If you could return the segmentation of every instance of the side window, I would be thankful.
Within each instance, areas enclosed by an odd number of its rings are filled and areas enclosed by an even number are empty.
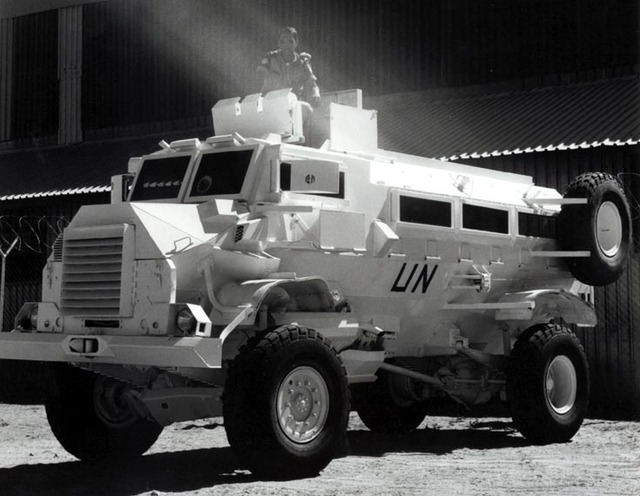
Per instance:
[[[509,212],[505,210],[473,205],[464,203],[463,206],[463,220],[462,224],[463,228],[503,234],[509,234]]]
[[[529,236],[551,238],[556,238],[556,217],[554,216],[532,214],[530,213],[518,212],[518,234],[524,236]]]
[[[452,204],[447,202],[401,195],[399,199],[400,221],[404,222],[445,227],[452,227]]]

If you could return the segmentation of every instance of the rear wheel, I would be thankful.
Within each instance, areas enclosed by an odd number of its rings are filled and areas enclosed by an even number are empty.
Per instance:
[[[65,450],[81,460],[118,459],[136,457],[148,450],[154,443],[162,431],[161,426],[140,416],[138,412],[129,405],[127,398],[127,384],[118,381],[67,366],[56,369],[54,391],[49,396],[45,405],[48,420],[53,433]]]
[[[340,360],[328,341],[315,331],[290,325],[272,332],[261,339],[252,341],[244,347],[230,368],[223,398],[223,413],[229,443],[249,469],[257,475],[278,479],[316,475],[344,448],[349,408],[349,392],[345,372]]]
[[[543,324],[534,326],[521,335],[516,344],[511,355],[507,379],[507,394],[515,426],[526,438],[536,443],[566,442],[570,440],[579,429],[587,412],[589,391],[589,378],[587,362],[584,352],[576,336],[564,326],[553,324]]]
[[[374,432],[392,433],[407,432],[417,429],[427,415],[427,402],[419,401],[414,397],[413,384],[410,379],[380,370],[377,374],[378,378],[374,383],[355,385],[353,389],[353,398],[354,408],[367,428]]]

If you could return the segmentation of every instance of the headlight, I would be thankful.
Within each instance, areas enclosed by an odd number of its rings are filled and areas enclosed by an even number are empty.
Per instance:
[[[37,329],[38,317],[38,305],[35,305],[31,310],[29,314],[29,320],[32,329]]]
[[[191,311],[187,307],[178,312],[176,319],[176,325],[178,329],[182,332],[186,334],[195,332],[194,331],[197,323],[195,318]]]
[[[25,303],[20,310],[15,318],[14,325],[16,329],[25,330],[33,330],[37,329],[38,311],[38,303]]]

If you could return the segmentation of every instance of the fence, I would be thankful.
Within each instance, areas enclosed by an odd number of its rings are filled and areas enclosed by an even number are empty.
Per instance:
[[[67,217],[35,216],[22,216],[2,215],[0,219],[0,251],[5,255],[6,275],[4,282],[4,304],[1,318],[3,331],[11,330],[14,326],[14,318],[23,304],[29,301],[39,301],[41,297],[41,274],[47,258],[56,239],[68,222]]]

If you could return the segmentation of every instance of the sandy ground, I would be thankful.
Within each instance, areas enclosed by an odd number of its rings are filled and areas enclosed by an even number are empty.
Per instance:
[[[357,415],[352,414],[349,427],[349,454],[332,462],[317,478],[278,482],[257,480],[249,473],[240,469],[227,442],[221,419],[179,423],[166,428],[158,441],[147,454],[136,462],[91,464],[79,462],[61,448],[49,430],[43,407],[0,404],[0,495],[63,495],[122,496],[145,495],[297,495],[462,495],[466,494],[481,495],[640,495],[640,423],[588,419],[572,442],[560,445],[532,446],[513,430],[507,418],[475,418],[429,417],[415,433],[390,436],[371,433],[361,423]]]

